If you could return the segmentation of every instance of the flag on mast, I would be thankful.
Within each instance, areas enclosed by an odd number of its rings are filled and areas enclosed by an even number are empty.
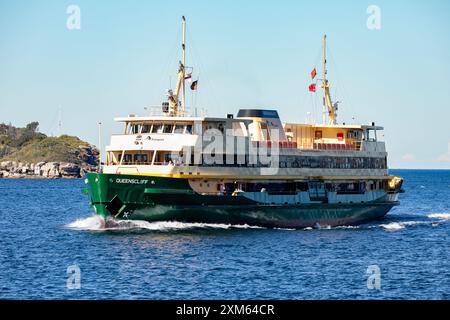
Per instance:
[[[189,81],[190,83],[192,80],[192,73],[188,73],[184,78],[184,79]]]
[[[198,80],[197,80],[193,82],[192,81],[191,87],[190,85],[191,90],[196,91],[197,89],[198,84]]]
[[[312,92],[316,92],[316,84],[313,84],[309,85],[309,91]]]
[[[316,73],[316,68],[314,68],[311,72],[311,77],[313,80],[316,76],[317,72]]]

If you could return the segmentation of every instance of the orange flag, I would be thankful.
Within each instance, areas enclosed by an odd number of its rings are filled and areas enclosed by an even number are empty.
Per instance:
[[[311,78],[314,79],[317,73],[315,67],[311,72]]]

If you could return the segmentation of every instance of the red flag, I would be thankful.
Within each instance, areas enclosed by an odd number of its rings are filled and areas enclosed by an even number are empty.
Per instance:
[[[187,76],[186,74],[184,79],[190,81],[191,81],[192,77],[192,73],[188,73]]]
[[[315,67],[311,72],[311,78],[314,79],[317,73]]]
[[[313,84],[309,85],[309,91],[312,92],[316,92],[316,84]]]

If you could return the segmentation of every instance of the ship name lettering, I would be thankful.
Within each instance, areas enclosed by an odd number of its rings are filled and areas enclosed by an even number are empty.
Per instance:
[[[116,181],[116,183],[125,184],[145,184],[149,181],[148,180],[132,179],[121,178],[117,178]]]

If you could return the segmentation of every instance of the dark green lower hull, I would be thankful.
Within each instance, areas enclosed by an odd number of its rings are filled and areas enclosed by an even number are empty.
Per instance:
[[[168,206],[157,205],[153,206],[136,207],[131,215],[126,218],[137,220],[156,221],[177,221],[206,223],[241,224],[269,227],[296,228],[313,227],[319,225],[325,226],[354,225],[381,218],[392,208],[392,205],[385,205],[358,207],[357,206],[347,207],[342,206],[334,208],[327,206],[321,206],[311,207],[298,205],[290,207],[262,206],[242,206],[238,207],[226,206],[215,207],[193,206],[188,207],[178,206]]]
[[[123,219],[154,221],[174,221],[208,223],[241,224],[269,227],[298,228],[320,226],[354,225],[381,218],[398,202],[373,202],[349,204],[329,204],[325,203],[315,204],[281,205],[263,205],[244,197],[235,196],[201,195],[192,191],[187,180],[171,178],[99,174],[92,173],[87,175],[87,181],[90,187],[91,203],[97,213],[106,218],[110,216]]]

